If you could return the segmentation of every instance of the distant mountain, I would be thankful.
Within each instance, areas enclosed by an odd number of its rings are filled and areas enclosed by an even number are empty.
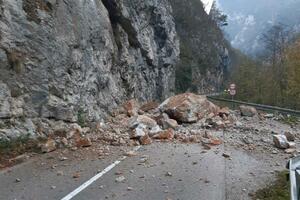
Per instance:
[[[229,0],[218,0],[218,6],[224,13],[228,15],[229,26],[225,27],[225,31],[228,35],[228,39],[232,42],[231,43],[234,47],[240,49],[247,54],[254,55],[264,48],[262,47],[260,39],[261,35],[269,29],[273,24],[281,23],[291,27],[295,30],[300,30],[300,0]]]

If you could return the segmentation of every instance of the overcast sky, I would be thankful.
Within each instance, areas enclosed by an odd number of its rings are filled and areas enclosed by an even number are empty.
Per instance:
[[[213,4],[214,0],[201,0],[205,7],[205,12],[206,10],[207,14],[209,14]]]

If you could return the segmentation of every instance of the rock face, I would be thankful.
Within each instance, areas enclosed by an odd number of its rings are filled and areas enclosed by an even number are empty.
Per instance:
[[[207,100],[205,96],[201,96],[191,93],[184,93],[186,94],[182,94],[171,97],[164,101],[160,106],[160,110],[163,112],[167,113],[170,117],[170,118],[174,119],[179,122],[190,123],[195,122],[200,119],[212,113],[214,114],[218,113],[219,108]]]
[[[176,67],[176,89],[182,93],[188,91],[203,94],[210,93],[213,91],[219,91],[229,65],[230,51],[230,46],[226,41],[221,30],[215,21],[213,21],[211,17],[207,15],[203,8],[203,5],[200,0],[170,0],[173,9],[176,26],[176,29],[180,39],[180,60]]]
[[[183,63],[180,55],[180,38],[184,40],[181,45],[194,44],[203,49],[207,49],[200,32],[191,32],[184,38],[185,22],[177,18],[182,5],[178,2],[165,0],[91,0],[87,1],[61,0],[0,0],[0,139],[10,139],[29,132],[31,137],[35,135],[44,136],[52,132],[49,127],[48,121],[62,121],[66,123],[76,123],[83,125],[101,121],[108,113],[112,113],[115,107],[130,99],[136,99],[141,102],[158,101],[165,99],[175,93],[175,75],[178,62]],[[208,77],[203,87],[208,88],[209,84],[216,85],[214,81],[219,82],[223,69],[218,73],[214,72],[220,69],[213,66],[212,73],[208,71],[200,75]],[[153,104],[143,107],[138,111],[133,104],[128,107],[128,115],[132,116],[144,110],[154,110],[158,106]],[[209,16],[203,14],[201,9],[201,17],[207,21]],[[194,3],[188,4],[184,7],[194,9]],[[192,39],[191,35],[198,35],[197,42]],[[22,124],[25,118],[28,122],[25,128]],[[206,24],[205,30],[213,26]],[[182,16],[189,21],[188,16]],[[12,120],[16,124],[9,124]],[[219,49],[218,45],[213,47]],[[198,53],[193,56],[198,57]]]
[[[66,1],[56,0],[22,0],[18,1],[2,0],[0,4],[1,8],[0,13],[1,38],[0,43],[0,118],[11,118],[13,107],[19,107],[16,114],[32,118],[36,117],[51,118],[72,122],[80,120],[93,121],[102,118],[108,111],[128,98],[133,97],[142,100],[157,99],[164,98],[174,92],[174,77],[175,69],[174,65],[178,58],[179,52],[179,42],[176,36],[175,26],[170,5],[164,0],[159,4],[154,0],[147,1],[117,0]]]

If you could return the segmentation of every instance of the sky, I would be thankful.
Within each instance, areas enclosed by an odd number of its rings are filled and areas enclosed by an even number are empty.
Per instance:
[[[258,53],[263,48],[261,40],[262,35],[267,32],[270,27],[277,24],[283,24],[291,29],[296,31],[300,31],[300,0],[217,0],[217,4],[218,8],[228,16],[228,26],[224,28],[233,47],[240,49],[244,52],[248,54],[254,55]]]
[[[213,4],[214,0],[201,0],[205,7],[205,12],[206,10],[207,14],[209,14]]]

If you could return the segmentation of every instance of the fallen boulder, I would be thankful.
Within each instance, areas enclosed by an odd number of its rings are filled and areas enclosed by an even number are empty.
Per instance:
[[[252,117],[258,114],[256,108],[249,106],[242,105],[238,108],[240,108],[241,114],[242,116],[251,117]]]
[[[172,129],[169,129],[162,131],[152,137],[155,139],[164,140],[170,140],[174,138],[174,130]]]
[[[274,135],[273,138],[274,145],[278,148],[282,149],[295,148],[295,143],[293,142],[289,142],[286,136],[284,135]]]
[[[137,115],[139,116],[135,116],[130,119],[128,125],[132,130],[132,132],[130,138],[139,138],[145,136],[146,134],[153,135],[161,131],[160,127],[157,125],[156,121],[149,117],[145,115]]]
[[[205,96],[202,96],[191,93],[185,93],[183,94],[177,95],[169,98],[162,103],[159,107],[159,109],[163,112],[167,113],[171,119],[175,119],[177,122],[188,123],[192,123],[197,121],[212,113],[217,114],[219,109],[218,107],[209,101],[207,99]]]

